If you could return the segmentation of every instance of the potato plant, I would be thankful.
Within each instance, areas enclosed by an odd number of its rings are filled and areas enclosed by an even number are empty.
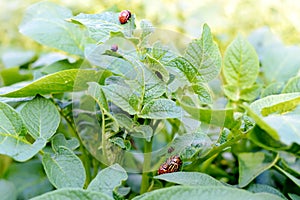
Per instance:
[[[300,124],[299,105],[300,101],[299,56],[300,48],[296,46],[286,46],[266,29],[258,29],[247,38],[238,34],[222,54],[208,24],[204,24],[199,38],[191,39],[179,33],[155,28],[148,20],[139,20],[137,24],[134,11],[112,12],[108,11],[96,14],[79,14],[74,16],[71,10],[49,2],[41,2],[28,7],[19,28],[20,33],[47,47],[47,52],[25,52],[6,60],[6,68],[0,70],[2,85],[0,89],[0,193],[2,199],[139,199],[293,199],[300,199],[300,171],[299,166],[300,146]]]

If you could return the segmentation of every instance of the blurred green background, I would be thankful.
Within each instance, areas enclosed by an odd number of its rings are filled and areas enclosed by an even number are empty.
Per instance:
[[[48,0],[69,8],[73,11],[74,15],[81,12],[90,13],[94,13],[101,12],[105,10],[113,10],[117,11],[125,9],[131,10],[137,17],[137,22],[144,18],[149,19],[156,27],[178,31],[186,34],[191,37],[198,37],[200,36],[203,23],[207,23],[211,29],[222,50],[239,32],[246,36],[254,30],[261,27],[267,26],[287,44],[299,44],[300,40],[300,3],[296,0],[197,0],[192,0],[188,1],[178,0],[169,0],[145,1],[135,0],[131,1],[127,0]],[[29,50],[39,51],[41,47],[35,42],[19,33],[18,28],[27,7],[40,0],[0,0],[0,54],[2,59],[3,52],[9,49],[15,49],[17,48]]]

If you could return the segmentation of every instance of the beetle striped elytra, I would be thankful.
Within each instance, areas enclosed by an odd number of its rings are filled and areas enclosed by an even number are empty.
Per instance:
[[[177,155],[173,156],[172,156],[165,161],[167,162],[165,162],[159,167],[158,171],[158,175],[167,173],[171,173],[179,171],[180,168],[182,164],[182,162],[179,156]]]

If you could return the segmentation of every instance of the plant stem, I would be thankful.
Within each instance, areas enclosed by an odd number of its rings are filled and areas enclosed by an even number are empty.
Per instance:
[[[144,148],[144,155],[143,170],[141,186],[140,190],[140,194],[142,194],[148,191],[149,185],[149,177],[148,175],[150,170],[152,151],[152,137],[149,143],[145,139]]]
[[[247,134],[243,133],[238,133],[236,137],[229,141],[219,146],[215,146],[208,154],[201,158],[196,160],[189,165],[184,169],[188,170],[192,170],[198,167],[199,167],[200,164],[206,160],[219,153],[231,146],[240,140],[244,138],[246,138]]]

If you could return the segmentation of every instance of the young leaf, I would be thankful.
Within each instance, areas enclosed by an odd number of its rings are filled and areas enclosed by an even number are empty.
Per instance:
[[[157,176],[153,177],[156,179],[164,180],[165,181],[183,185],[196,186],[223,186],[223,184],[217,180],[210,176],[206,174],[197,172],[175,172],[177,173],[172,173],[164,174]]]
[[[97,175],[92,181],[89,185],[87,189],[89,191],[95,191],[100,192],[112,197],[113,195],[113,190],[117,187],[121,185],[123,181],[127,180],[128,176],[125,170],[118,164],[113,165],[100,171]]]
[[[55,200],[53,199],[60,200],[83,200],[81,199],[88,200],[93,200],[97,199],[106,200],[112,200],[114,199],[102,193],[98,192],[85,190],[78,188],[62,188],[64,189],[55,190],[33,198],[30,200]]]
[[[156,74],[153,72],[147,69],[145,69],[144,71],[145,77],[145,81],[144,79],[145,84],[144,91],[144,104],[156,98],[158,98],[162,96],[166,91],[166,87],[167,89],[165,82],[164,82],[158,78]]]
[[[193,83],[197,83],[203,81],[203,78],[202,78],[200,73],[199,73],[197,68],[190,63],[186,58],[182,57],[176,57],[176,58],[167,63],[168,68],[169,67],[173,67],[179,69],[186,77],[189,81],[189,82]]]
[[[141,40],[142,43],[145,42],[145,41],[150,34],[154,32],[154,28],[150,21],[144,19],[140,21],[140,28],[142,29]]]
[[[218,47],[216,43],[214,43],[210,29],[207,24],[204,24],[201,39],[196,39],[191,42],[188,46],[184,55],[184,56],[193,66],[193,67],[197,69],[197,72],[200,76],[200,80],[204,82],[207,82],[214,79],[219,73],[221,68],[221,55]]]
[[[153,134],[153,128],[152,130],[151,126],[147,125],[142,125],[138,126],[134,127],[134,128],[130,134],[131,135],[134,137],[143,138],[147,141],[150,142],[151,138]]]
[[[242,153],[238,154],[239,168],[239,187],[244,187],[247,185],[255,178],[260,174],[266,170],[272,167],[277,161],[279,157],[278,156],[274,157],[275,156],[271,155],[261,152],[258,152],[254,153]]]
[[[42,162],[46,173],[49,180],[52,183],[54,187],[59,188],[65,188],[69,187],[78,188],[82,188],[85,182],[86,176],[84,167],[80,159],[70,150],[67,147],[61,146],[57,150],[57,152],[53,155],[46,153],[43,156]]]
[[[83,47],[86,39],[84,33],[78,25],[72,24],[66,21],[67,18],[73,17],[71,10],[57,5],[53,3],[49,2],[41,2],[34,4],[28,8],[21,24],[18,30],[23,34],[30,37],[38,42],[42,44],[62,50],[72,54],[83,56]]]
[[[290,79],[283,89],[282,92],[283,93],[289,93],[300,92],[300,77],[298,76],[299,77],[294,77]]]
[[[254,49],[249,42],[244,39],[240,36],[238,36],[227,48],[224,55],[224,67],[223,69],[225,78],[228,84],[237,86],[239,88],[246,88],[250,86],[255,82],[258,75],[259,69],[259,62],[258,57]]]
[[[87,82],[97,81],[100,79],[102,72],[98,72],[93,70],[88,70],[73,69],[69,70],[66,70],[45,76],[24,86],[20,88],[16,89],[12,87],[13,91],[7,91],[7,88],[3,88],[0,89],[0,96],[9,97],[23,97],[34,96],[38,94],[44,95],[45,94],[59,93],[75,91],[79,91],[87,88]],[[5,90],[1,93],[1,89]]]
[[[261,98],[263,98],[267,96],[280,94],[284,85],[282,82],[277,82],[269,84],[269,85],[262,91]]]
[[[238,86],[234,85],[225,85],[224,88],[224,92],[227,97],[234,101],[243,100],[248,101],[252,101],[259,96],[261,88],[261,86],[259,85],[253,85],[247,88],[240,89]]]
[[[268,193],[258,193],[254,194],[245,190],[235,188],[218,186],[201,186],[203,187],[195,186],[174,186],[172,187],[168,187],[163,189],[155,190],[133,198],[133,200],[143,200],[166,199],[172,200],[183,199],[195,200],[204,199],[222,200],[226,199],[235,200],[240,200],[242,196],[243,200],[253,200],[251,199],[260,200],[283,200],[279,197]]]
[[[146,104],[145,105],[139,115],[139,117],[144,118],[157,119],[176,118],[181,117],[183,113],[180,107],[176,106],[176,103],[170,100],[166,99],[157,99],[151,101]]]
[[[208,86],[203,83],[200,82],[194,85],[192,85],[192,88],[195,94],[197,94],[199,99],[201,103],[210,104],[212,103],[212,98],[211,91],[210,91]]]
[[[74,138],[74,137],[68,140],[66,140],[65,136],[63,134],[59,133],[60,134],[56,134],[51,140],[51,144],[52,148],[56,153],[58,151],[60,146],[62,146],[66,147],[71,150],[74,150],[80,146],[78,139]]]
[[[168,82],[169,80],[169,73],[167,69],[165,68],[163,64],[159,62],[160,61],[156,59],[149,55],[147,55],[147,60],[148,66],[152,71],[157,72],[161,75],[164,82]]]
[[[132,115],[136,114],[138,109],[139,103],[139,98],[131,88],[120,85],[115,84],[111,84],[111,85],[101,87],[106,97],[115,104],[125,111]]]
[[[87,84],[89,85],[87,93],[88,94],[94,98],[97,103],[101,108],[102,109],[107,110],[105,111],[109,111],[109,109],[107,101],[105,96],[101,87],[98,83],[94,82],[91,82]]]
[[[0,122],[1,120],[0,129],[0,154],[4,154],[9,156],[18,161],[25,161],[29,159],[39,152],[46,144],[46,141],[40,138],[36,140],[33,144],[29,143],[24,136],[26,130],[22,120],[18,113],[11,107],[4,103],[0,102]]]
[[[35,139],[39,138],[43,138],[45,140],[49,140],[56,131],[59,125],[60,121],[60,117],[59,112],[58,112],[56,107],[51,101],[40,96],[37,96],[32,100],[25,104],[20,113],[27,128],[30,135]]]
[[[2,179],[0,179],[0,195],[2,200],[17,200],[17,191],[15,186],[12,182]]]

